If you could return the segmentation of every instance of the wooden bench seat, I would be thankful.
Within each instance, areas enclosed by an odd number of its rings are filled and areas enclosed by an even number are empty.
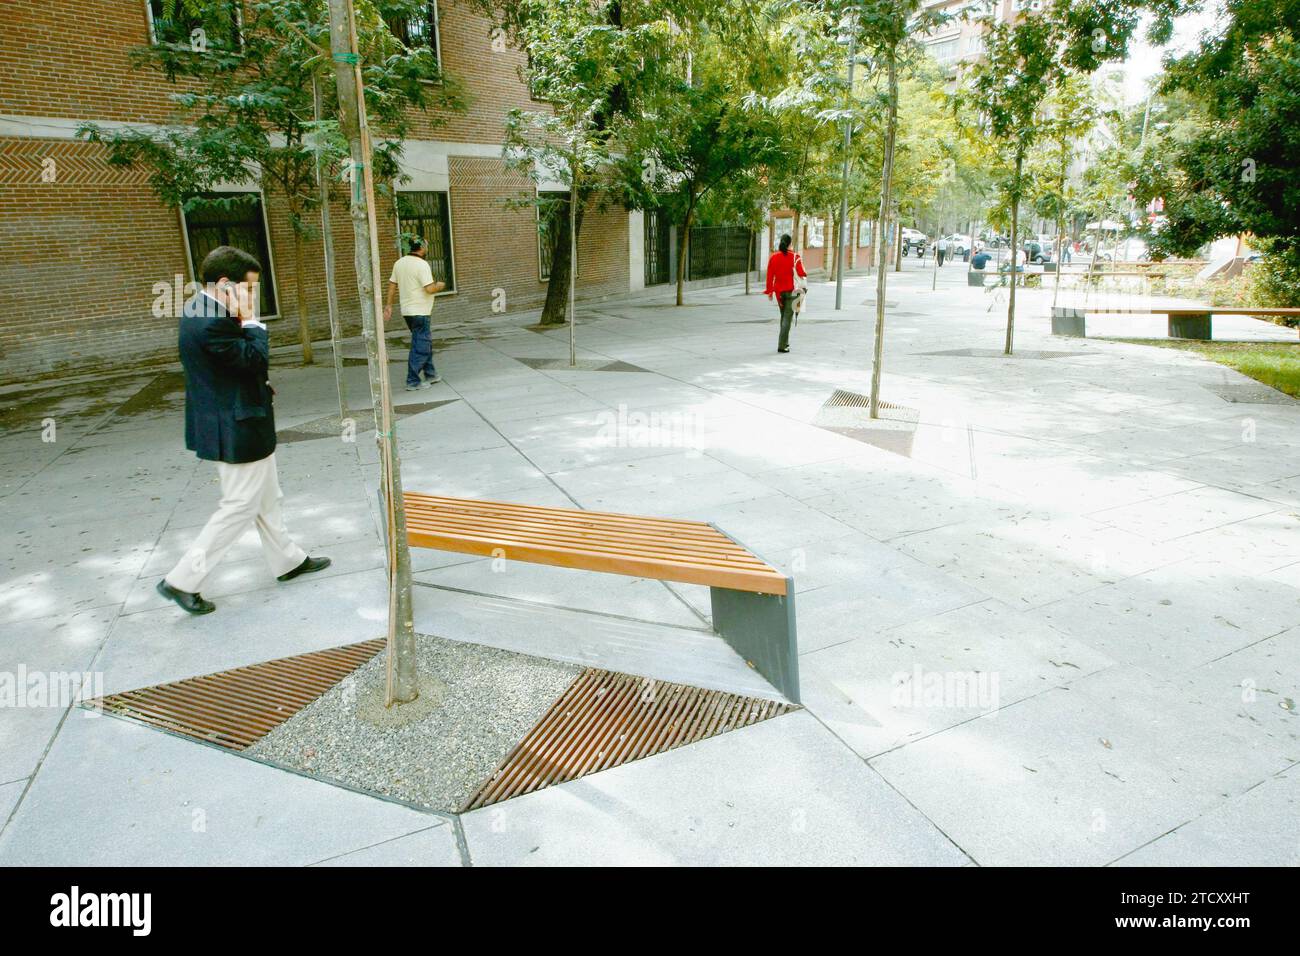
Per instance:
[[[1181,306],[1164,307],[1149,305],[1129,307],[1103,307],[1055,306],[1052,311],[1052,334],[1086,337],[1086,315],[1126,314],[1163,315],[1167,317],[1169,337],[1208,340],[1212,339],[1212,316],[1217,315],[1275,316],[1300,315],[1300,308]]]
[[[708,586],[711,590],[713,627],[742,657],[794,702],[799,698],[793,580],[711,524],[705,522],[639,516],[406,492],[404,496],[408,543],[412,546],[597,572]]]

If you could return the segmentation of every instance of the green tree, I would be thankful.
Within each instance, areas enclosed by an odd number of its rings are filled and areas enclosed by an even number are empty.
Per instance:
[[[736,0],[713,3],[710,14],[680,25],[671,33],[672,47],[654,81],[639,88],[635,110],[626,116],[619,133],[624,154],[620,164],[625,200],[631,208],[661,208],[677,226],[677,271],[676,304],[682,306],[692,226],[697,222],[702,202],[734,188],[741,197],[752,194],[754,180],[787,161],[789,150],[779,111],[771,108],[768,98],[782,87],[789,54],[772,28],[771,9]],[[716,208],[736,204],[721,196]]]
[[[946,20],[945,14],[933,9],[926,9],[922,0],[862,0],[854,6],[859,32],[857,45],[875,65],[877,74],[883,76],[883,88],[877,94],[877,107],[882,115],[881,172],[877,221],[883,226],[896,212],[892,202],[899,131],[900,71],[917,61],[921,54],[915,38],[924,35]],[[879,418],[879,393],[882,367],[888,258],[881,249],[877,266],[876,316],[870,399],[870,416]]]
[[[1054,286],[1053,305],[1059,292],[1061,253],[1061,240],[1065,232],[1065,223],[1070,214],[1079,207],[1081,196],[1080,184],[1071,174],[1071,165],[1076,155],[1080,140],[1104,118],[1105,112],[1089,77],[1078,73],[1065,73],[1060,78],[1045,103],[1042,135],[1043,145],[1029,158],[1027,174],[1028,197],[1036,214],[1054,223],[1054,259],[1057,264]]]
[[[585,214],[593,200],[604,204],[614,198],[614,159],[619,146],[615,127],[640,89],[655,82],[664,71],[663,62],[671,44],[672,16],[695,16],[697,0],[474,0],[510,44],[527,53],[527,65],[520,73],[538,103],[536,108],[511,110],[505,128],[507,162],[537,186],[544,177],[569,180],[569,197],[562,200],[533,189],[526,195],[508,198],[508,206],[535,208],[551,251],[551,267],[541,324],[564,324],[574,293],[573,257]]]
[[[312,362],[303,243],[318,234],[312,219],[322,200],[316,177],[318,160],[339,161],[347,154],[334,120],[314,120],[313,82],[326,91],[322,115],[334,116],[338,109],[330,70],[326,0],[259,0],[241,5],[187,0],[167,0],[160,41],[131,52],[134,67],[160,72],[178,88],[171,96],[177,123],[159,130],[105,128],[85,123],[78,133],[107,147],[111,165],[146,167],[152,188],[163,203],[190,211],[238,201],[209,195],[220,183],[254,181],[284,201],[292,231],[295,268],[296,311],[304,362]],[[358,16],[365,25],[362,42],[367,68],[367,107],[383,137],[375,146],[372,170],[383,183],[399,177],[398,161],[411,110],[425,110],[436,124],[464,105],[456,84],[444,75],[431,48],[421,44],[406,46],[390,26],[407,22],[422,8],[416,0],[357,0]]]
[[[1046,15],[1029,14],[1012,21],[1000,21],[991,15],[984,18],[985,55],[971,68],[966,95],[980,117],[987,135],[1002,146],[1009,159],[1010,171],[999,186],[1009,210],[1012,249],[1012,268],[1004,350],[1009,356],[1013,349],[1019,241],[1019,222],[1021,201],[1026,191],[1025,161],[1030,150],[1041,138],[1045,129],[1041,114],[1056,75],[1058,34],[1054,22]]]
[[[1172,254],[1192,254],[1202,245],[1221,236],[1250,233],[1267,251],[1265,290],[1271,304],[1300,304],[1300,154],[1294,146],[1300,139],[1300,39],[1295,32],[1300,19],[1299,0],[1226,0],[1222,28],[1204,38],[1198,48],[1170,62],[1160,92],[1185,97],[1193,110],[1150,138],[1136,173],[1138,201],[1163,198],[1167,220],[1150,235],[1153,249]]]

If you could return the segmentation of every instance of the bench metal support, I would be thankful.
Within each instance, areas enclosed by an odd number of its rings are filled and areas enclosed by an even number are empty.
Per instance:
[[[713,628],[744,660],[793,702],[800,702],[794,590],[793,578],[787,578],[787,595],[768,595],[715,587],[710,588]]]
[[[1212,314],[1207,312],[1194,314],[1168,314],[1168,334],[1170,338],[1177,338],[1207,340],[1212,340]]]
[[[1052,334],[1079,337],[1086,337],[1086,310],[1071,307],[1055,306],[1052,310]]]

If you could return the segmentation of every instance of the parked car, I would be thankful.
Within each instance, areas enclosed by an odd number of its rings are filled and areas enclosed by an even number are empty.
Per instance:
[[[1112,253],[1114,259],[1121,262],[1136,262],[1148,260],[1149,256],[1147,245],[1141,238],[1129,238],[1121,241]]]
[[[968,251],[972,249],[972,241],[970,236],[962,234],[951,234],[944,237],[947,241],[949,254],[956,256],[964,256]]]
[[[1038,240],[1027,240],[1022,245],[1022,249],[1030,263],[1040,264],[1051,262],[1053,254],[1052,244],[1042,242]]]
[[[901,232],[902,253],[905,257],[911,252],[923,253],[929,242],[928,236],[918,230],[904,227]]]

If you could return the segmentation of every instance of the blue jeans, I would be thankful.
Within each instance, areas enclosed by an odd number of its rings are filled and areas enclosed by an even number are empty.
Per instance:
[[[411,346],[409,354],[406,385],[414,386],[420,384],[420,372],[424,372],[428,379],[436,376],[433,355],[429,316],[403,316],[411,335]]]

